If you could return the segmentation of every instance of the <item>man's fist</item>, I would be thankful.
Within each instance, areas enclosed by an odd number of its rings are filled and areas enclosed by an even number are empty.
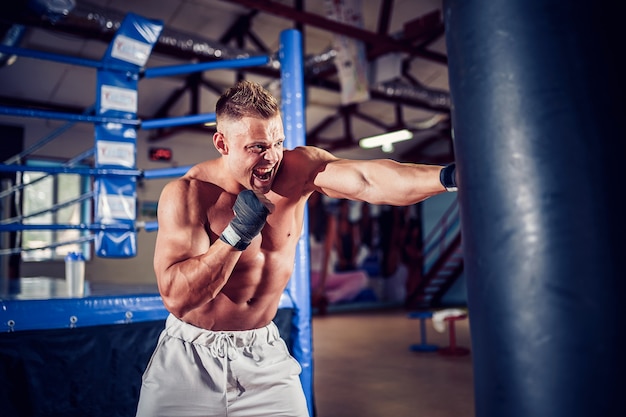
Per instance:
[[[265,224],[267,215],[270,213],[270,209],[263,203],[259,199],[257,195],[251,190],[244,190],[238,195],[233,208],[235,216],[220,236],[221,240],[229,244],[239,250],[243,250],[247,248],[251,241],[262,229]],[[265,198],[270,205],[271,203]]]

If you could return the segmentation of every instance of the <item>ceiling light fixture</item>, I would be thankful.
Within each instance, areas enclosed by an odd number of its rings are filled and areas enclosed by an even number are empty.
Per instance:
[[[360,147],[367,149],[378,147],[380,146],[384,152],[388,153],[393,152],[393,144],[399,142],[409,140],[413,138],[413,133],[407,129],[404,129],[396,131],[387,133],[373,136],[361,139],[359,142]]]

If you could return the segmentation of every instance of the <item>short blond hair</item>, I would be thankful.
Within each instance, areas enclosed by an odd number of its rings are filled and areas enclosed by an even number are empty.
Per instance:
[[[245,80],[238,82],[233,86],[228,89],[221,95],[216,104],[216,118],[217,122],[224,119],[230,119],[237,120],[246,117],[257,117],[263,119],[270,119],[280,113],[280,108],[277,100],[264,87],[257,83]]]

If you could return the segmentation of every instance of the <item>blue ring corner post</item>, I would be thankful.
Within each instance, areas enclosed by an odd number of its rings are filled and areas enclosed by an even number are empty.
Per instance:
[[[313,378],[312,341],[310,295],[310,267],[308,221],[308,212],[305,207],[303,227],[302,233],[298,243],[295,262],[295,268],[286,290],[294,304],[294,315],[292,321],[292,335],[294,356],[303,368],[300,377],[307,400],[310,415],[314,416]],[[286,145],[291,148],[306,144],[304,100],[303,58],[301,32],[290,29],[281,32],[279,56],[281,67],[281,103],[284,121],[286,140]]]
[[[99,116],[117,117],[130,123],[95,123],[95,168],[111,168],[136,169],[137,111],[138,96],[137,89],[140,69],[145,65],[154,46],[163,28],[162,22],[150,20],[129,12],[125,17],[115,36],[102,59],[103,65],[97,72],[96,110]],[[100,175],[95,178],[94,222],[103,224],[120,223],[134,227],[136,219],[136,178]],[[94,245],[96,254],[101,257],[124,258],[135,256],[137,251],[137,233],[135,229],[127,231],[101,231],[96,233]]]

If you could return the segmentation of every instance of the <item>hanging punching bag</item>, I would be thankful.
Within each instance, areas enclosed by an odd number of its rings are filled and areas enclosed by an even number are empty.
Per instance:
[[[476,417],[528,417],[623,416],[624,372],[623,327],[619,305],[624,297],[626,224],[625,186],[626,144],[622,120],[626,117],[623,57],[624,47],[617,2],[604,1],[520,0],[444,0],[444,6],[456,158],[460,182],[459,194],[473,351]]]

